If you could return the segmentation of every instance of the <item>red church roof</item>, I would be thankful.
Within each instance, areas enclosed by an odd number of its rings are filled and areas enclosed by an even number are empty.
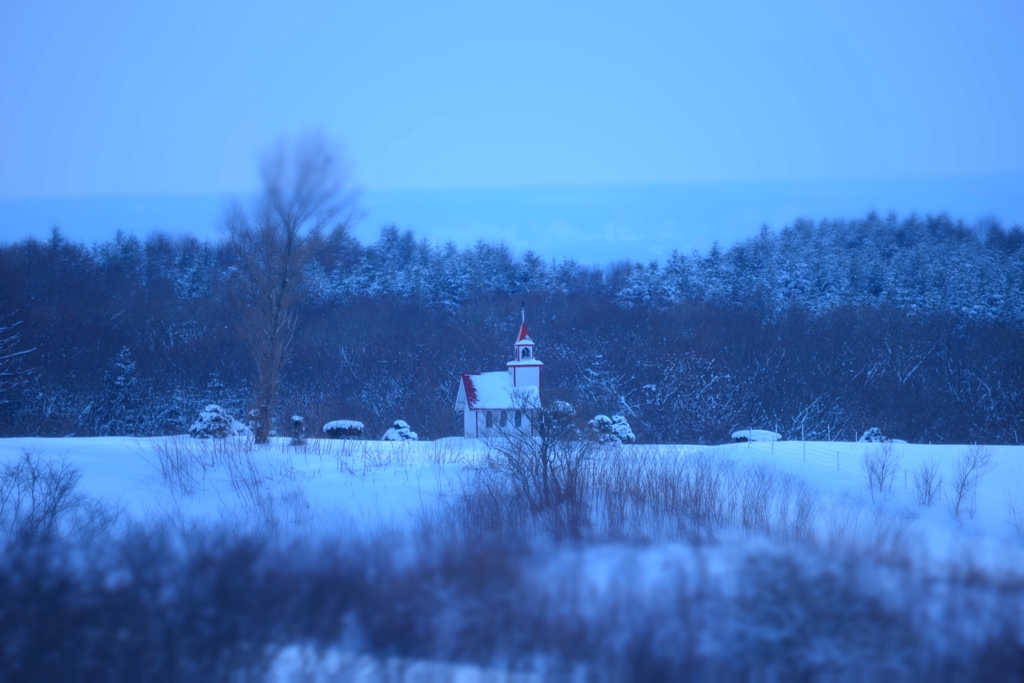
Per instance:
[[[475,409],[478,401],[478,396],[472,379],[473,375],[478,375],[481,373],[462,373],[462,380],[465,391],[466,399],[471,409]]]
[[[526,340],[532,341],[529,336],[526,324],[523,322],[520,329],[516,342],[517,343]]]

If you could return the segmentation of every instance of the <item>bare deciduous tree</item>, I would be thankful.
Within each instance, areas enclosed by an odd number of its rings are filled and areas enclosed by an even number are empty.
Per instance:
[[[977,488],[981,478],[992,469],[992,453],[990,449],[979,445],[970,445],[954,464],[952,478],[950,485],[952,490],[948,503],[950,513],[958,523],[962,523],[962,517],[965,512],[973,519],[977,508]]]
[[[256,443],[268,442],[282,374],[296,322],[296,307],[302,292],[304,269],[323,245],[325,229],[344,230],[352,218],[352,194],[346,187],[344,170],[338,157],[322,137],[314,135],[301,138],[291,145],[282,143],[266,157],[262,168],[263,196],[250,216],[238,207],[230,212],[225,222],[226,235],[239,263],[235,283],[240,305],[242,338],[250,353],[254,365],[251,389]]]
[[[943,478],[938,473],[938,461],[932,459],[921,463],[914,470],[914,482],[918,503],[924,506],[930,506],[939,494],[942,484]]]
[[[862,466],[867,476],[873,502],[875,498],[875,492],[880,493],[883,497],[890,493],[893,481],[898,471],[901,456],[895,452],[891,442],[884,442],[864,453]]]

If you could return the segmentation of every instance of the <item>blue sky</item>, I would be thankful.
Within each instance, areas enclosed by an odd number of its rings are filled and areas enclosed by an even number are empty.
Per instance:
[[[1024,223],[1024,39],[1024,2],[673,3],[258,3],[42,2],[0,4],[0,237],[19,238],[58,223],[70,234],[99,240],[119,227],[143,233],[156,227],[213,235],[223,198],[255,191],[259,153],[281,137],[319,129],[343,144],[369,213],[358,229],[367,235],[392,220],[436,240],[505,236],[562,255],[589,241],[607,245],[583,258],[655,257],[650,244],[678,237],[678,247],[705,248],[712,234],[725,242],[755,232],[763,221],[777,227],[801,213],[813,218],[889,211],[948,212],[971,221],[990,214],[1008,223]],[[526,208],[553,192],[579,213]]]

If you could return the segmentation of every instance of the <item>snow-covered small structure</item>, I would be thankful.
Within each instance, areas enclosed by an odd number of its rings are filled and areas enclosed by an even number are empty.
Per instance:
[[[189,428],[189,435],[197,439],[216,438],[225,438],[229,436],[249,434],[249,429],[246,425],[232,417],[227,411],[217,404],[207,404]]]
[[[876,427],[872,427],[865,431],[858,440],[859,443],[883,443],[904,444],[908,443],[904,440],[888,437],[884,435],[880,429]]]
[[[402,420],[395,420],[392,427],[388,429],[382,438],[383,441],[414,441],[418,440],[418,434],[412,431],[408,423]]]
[[[522,323],[514,345],[513,360],[506,363],[506,371],[465,373],[461,375],[455,407],[455,411],[464,413],[464,437],[475,438],[493,435],[509,429],[519,429],[534,435],[533,415],[540,408],[543,364],[535,358],[535,344],[529,335],[525,320],[525,309]]]
[[[635,437],[625,417],[621,415],[616,415],[609,417],[605,415],[597,415],[587,423],[593,429],[601,443],[617,443],[630,444],[635,442]]]
[[[746,430],[742,430],[732,433],[733,440],[737,442],[767,442],[778,441],[782,439],[781,434],[769,430],[751,429]]]
[[[291,430],[291,445],[297,446],[305,444],[305,420],[303,416],[297,415],[293,415],[289,422]]]
[[[865,431],[858,440],[859,442],[866,443],[884,443],[890,441],[890,439],[884,435],[879,427],[872,427]]]
[[[365,427],[362,422],[351,420],[335,420],[326,423],[323,427],[322,431],[327,438],[336,439],[361,439],[364,434]]]

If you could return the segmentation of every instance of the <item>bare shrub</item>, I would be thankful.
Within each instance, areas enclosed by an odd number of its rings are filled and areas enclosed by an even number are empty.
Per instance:
[[[305,457],[307,464],[312,459],[317,459],[322,463],[325,458],[329,460],[333,459],[338,471],[352,474],[356,473],[352,466],[356,456],[363,450],[365,442],[326,437],[322,438],[307,438],[302,445],[294,447],[294,452]]]
[[[336,442],[351,459],[358,458],[364,476],[380,469],[391,467],[407,467],[419,452],[417,444],[406,441],[383,441],[342,441]]]
[[[689,458],[681,480],[678,500],[682,519],[687,520],[692,526],[688,535],[692,537],[713,540],[716,536],[718,530],[728,522],[730,485],[733,473],[724,462],[705,453],[698,453]]]
[[[910,527],[914,517],[912,513],[906,510],[894,513],[885,512],[875,509],[868,523],[868,527],[855,542],[864,543],[874,552],[881,555],[894,556],[905,552],[913,538]]]
[[[243,505],[250,513],[255,513],[262,519],[270,520],[274,519],[273,498],[270,493],[266,473],[259,467],[255,455],[251,452],[246,453],[238,453],[236,457],[227,459],[226,464],[230,479],[231,486],[238,496]]]
[[[539,469],[517,475],[503,462],[477,469],[444,504],[445,526],[458,536],[482,537],[485,531],[522,542],[538,536],[555,540],[567,538],[595,541],[655,542],[683,540],[692,543],[715,542],[732,529],[748,535],[794,540],[812,540],[817,532],[819,516],[816,492],[768,464],[740,465],[705,451],[688,452],[677,448],[655,447],[595,447],[576,471],[573,498],[547,508],[540,507]]]
[[[943,479],[938,473],[939,464],[937,460],[932,459],[921,463],[915,468],[913,473],[915,489],[919,505],[930,507],[936,498],[940,496]]]
[[[231,436],[215,439],[196,439],[183,436],[177,436],[151,440],[152,446],[157,462],[150,462],[160,474],[162,479],[172,492],[190,497],[203,488],[208,473],[213,469],[237,457],[238,453],[251,453],[254,447],[254,439],[250,433],[243,436]],[[139,452],[145,457],[145,452],[140,448]]]
[[[282,484],[297,479],[297,471],[287,456],[282,460],[275,454],[262,448],[257,448],[253,436],[199,440],[181,436],[152,440],[156,460],[152,463],[172,492],[189,497],[204,488],[208,477],[218,470],[226,474],[231,487],[238,497],[247,519],[276,526],[279,515],[277,503],[283,499]],[[319,452],[330,448],[314,444],[316,440],[310,440],[294,449],[308,457],[308,451]]]
[[[488,460],[510,483],[515,496],[535,514],[544,513],[544,517],[560,535],[564,533],[573,538],[579,538],[589,521],[589,487],[594,481],[594,457],[601,448],[596,442],[583,437],[575,421],[577,412],[569,403],[556,400],[547,405],[539,405],[535,395],[524,392],[512,396],[517,409],[530,417],[520,425],[509,424],[487,440]]]
[[[65,534],[76,534],[86,537],[93,537],[110,529],[117,520],[117,511],[81,494],[76,489],[81,476],[79,471],[65,461],[44,461],[26,448],[19,459],[4,464],[0,471],[0,530],[10,544],[29,545],[52,542]]]
[[[208,464],[202,450],[193,446],[194,439],[180,436],[152,440],[153,450],[156,456],[156,466],[164,482],[172,491],[188,497],[193,496],[204,480]]]
[[[818,513],[817,493],[801,482],[795,485],[795,494],[788,518],[780,519],[780,525],[788,538],[803,540],[812,540],[816,534],[815,524]]]
[[[974,570],[960,573],[938,562],[922,573],[913,564],[851,549],[759,543],[715,554],[696,549],[658,554],[652,563],[648,549],[601,548],[598,556],[495,542],[435,543],[410,552],[395,538],[354,539],[344,534],[318,541],[279,539],[222,525],[201,526],[183,533],[151,522],[113,540],[104,552],[81,564],[67,561],[72,552],[58,546],[15,550],[0,558],[0,678],[7,680],[147,680],[152,678],[223,679],[347,680],[372,675],[374,680],[530,679],[693,680],[944,679],[1016,680],[1021,667],[1019,575],[997,576]],[[314,670],[276,669],[272,660],[299,644]],[[339,668],[338,660],[356,653],[379,668]],[[472,665],[497,668],[482,675],[473,674]],[[658,452],[643,454],[656,464]]]
[[[972,445],[955,461],[950,485],[951,492],[948,502],[949,512],[958,523],[962,523],[964,513],[973,519],[977,508],[977,488],[981,478],[992,469],[992,453],[990,449],[979,445]]]
[[[243,508],[249,516],[272,527],[276,527],[279,521],[278,503],[286,498],[294,505],[297,496],[302,497],[301,492],[289,491],[283,496],[277,494],[277,490],[283,482],[296,480],[297,476],[294,466],[288,461],[282,461],[262,457],[263,453],[248,449],[239,449],[224,460],[232,488],[238,496]]]
[[[1024,496],[1019,488],[1013,491],[1007,490],[1005,496],[1008,512],[1008,522],[1013,529],[1018,539],[1024,539]]]
[[[466,460],[465,448],[461,439],[444,439],[436,441],[430,442],[427,453],[428,462],[442,468],[447,465],[464,463]]]
[[[876,492],[885,497],[891,494],[892,484],[899,469],[901,456],[895,452],[891,442],[884,442],[865,452],[862,462],[862,468],[867,476],[869,488],[874,503]]]
[[[340,452],[344,451],[346,447],[344,444],[332,440],[328,437],[322,438],[306,438],[303,443],[294,447],[294,451],[301,454],[315,456],[319,458],[335,456]]]
[[[627,450],[615,447],[599,450],[591,469],[593,480],[587,487],[589,498],[588,503],[595,535],[615,540],[646,541],[667,538],[681,538],[694,542],[714,541],[724,526],[730,523],[736,504],[734,499],[735,477],[733,463],[704,452],[686,453],[673,449],[667,452],[657,447],[640,447]]]
[[[846,550],[890,557],[906,555],[910,542],[915,539],[910,529],[914,516],[907,511],[893,512],[871,506],[847,496],[843,496],[823,509],[822,520],[824,524],[823,537],[829,547],[835,550]]]
[[[741,521],[742,527],[746,530],[768,534],[771,529],[771,505],[775,488],[776,471],[770,466],[763,463],[758,463],[742,475],[740,487],[740,499]]]
[[[490,438],[488,444],[493,464],[505,474],[513,485],[517,495],[527,502],[531,510],[539,512],[566,502],[575,502],[579,500],[586,463],[592,458],[597,447],[594,442],[566,435],[551,434],[532,437],[526,430],[512,429],[502,435]]]

